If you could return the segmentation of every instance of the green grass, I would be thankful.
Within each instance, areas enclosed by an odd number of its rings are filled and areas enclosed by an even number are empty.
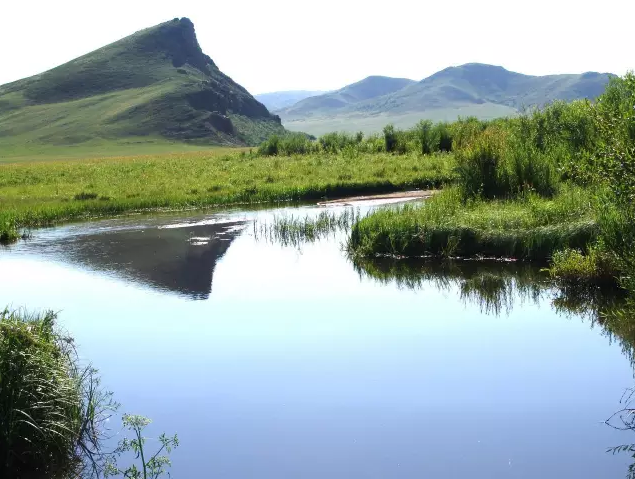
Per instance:
[[[97,391],[94,370],[78,368],[78,360],[71,340],[60,334],[55,324],[55,314],[51,312],[39,316],[5,310],[0,313],[0,477],[11,477],[64,479],[77,476],[83,466],[82,451],[93,446],[100,434],[95,428],[99,421],[97,416],[101,411],[100,396]]]
[[[4,163],[33,162],[56,160],[80,160],[117,157],[148,156],[148,155],[159,156],[182,153],[206,153],[212,155],[237,153],[243,151],[248,152],[250,148],[230,147],[202,145],[192,142],[171,141],[160,137],[131,137],[113,140],[96,138],[83,143],[72,145],[53,145],[36,142],[16,142],[11,145],[6,143],[0,153],[0,165]]]
[[[321,198],[439,186],[453,180],[453,156],[445,154],[424,157],[414,154],[398,156],[387,154],[328,154],[282,157],[262,157],[247,154],[219,155],[207,151],[161,156],[148,156],[70,161],[30,162],[0,165],[0,235],[15,233],[18,229],[49,225],[59,222],[148,210],[165,209],[200,208],[223,204],[311,200]]]
[[[338,232],[348,232],[361,217],[360,211],[352,208],[346,208],[343,212],[336,213],[326,210],[315,216],[308,216],[300,217],[293,215],[275,215],[272,221],[254,222],[254,235],[257,240],[262,240],[287,246],[293,246],[299,248],[302,244],[311,243]]]
[[[464,203],[458,189],[449,189],[427,201],[423,206],[406,205],[398,209],[381,210],[363,219],[354,226],[348,248],[356,255],[367,256],[377,255],[458,257],[484,257],[513,258],[546,261],[557,251],[568,247],[586,250],[589,244],[596,238],[598,231],[595,214],[594,196],[588,191],[580,188],[562,188],[561,192],[551,200],[531,194],[517,200],[501,201],[489,201],[475,200]]]
[[[619,273],[617,265],[613,257],[604,248],[599,245],[590,246],[585,255],[581,250],[568,248],[554,253],[552,257],[549,272],[552,277],[566,284],[592,283],[593,284],[616,284]]]

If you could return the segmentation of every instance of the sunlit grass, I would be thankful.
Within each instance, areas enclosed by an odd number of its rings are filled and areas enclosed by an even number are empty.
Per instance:
[[[582,188],[562,188],[559,195],[549,200],[532,194],[516,200],[502,201],[487,201],[475,200],[464,203],[457,189],[449,189],[420,205],[406,205],[398,209],[379,210],[355,225],[352,231],[349,247],[354,254],[365,256],[377,255],[459,257],[498,257],[547,261],[557,251],[568,247],[586,250],[598,234],[593,200],[594,196]]]
[[[416,154],[397,156],[386,154],[369,154],[347,157],[340,154],[322,154],[286,157],[260,157],[246,153],[222,155],[207,151],[157,156],[140,156],[74,161],[57,161],[0,165],[0,234],[15,234],[19,229],[50,225],[58,222],[141,211],[164,209],[189,209],[237,203],[278,202],[335,198],[350,195],[440,186],[453,180],[452,155],[422,156]]]

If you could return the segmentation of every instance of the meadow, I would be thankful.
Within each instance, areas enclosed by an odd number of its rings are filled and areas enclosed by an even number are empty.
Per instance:
[[[7,241],[15,239],[27,229],[68,221],[162,209],[192,209],[240,203],[286,202],[338,197],[355,194],[436,187],[451,181],[454,173],[451,155],[440,153],[422,158],[415,153],[398,156],[386,153],[354,152],[341,151],[289,156],[261,156],[254,150],[228,154],[220,150],[174,154],[41,162],[24,162],[0,165],[0,239]]]
[[[2,141],[0,145],[0,165],[10,163],[27,163],[56,160],[82,160],[104,158],[143,156],[153,155],[160,156],[181,153],[191,153],[206,152],[212,155],[236,153],[242,151],[249,151],[249,148],[213,146],[177,141],[172,141],[159,137],[130,137],[119,139],[106,139],[94,138],[89,141],[76,144],[56,145],[46,144],[35,141],[20,141],[16,139]]]

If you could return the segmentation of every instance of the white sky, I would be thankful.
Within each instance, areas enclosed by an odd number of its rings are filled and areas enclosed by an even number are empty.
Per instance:
[[[163,1],[113,0],[102,2],[71,0],[0,0],[0,85],[44,71],[144,28],[178,17],[187,16],[194,22],[200,45],[222,70],[253,93],[295,89],[322,90],[336,89],[370,75],[405,77],[419,80],[448,66],[472,62],[491,63],[526,74],[575,73],[594,71],[622,74],[635,68],[635,57],[632,50],[635,15],[635,0],[453,0],[317,0],[177,0]]]

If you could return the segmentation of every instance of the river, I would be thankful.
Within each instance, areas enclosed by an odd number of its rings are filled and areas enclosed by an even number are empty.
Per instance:
[[[314,242],[287,246],[260,236],[258,226],[282,215],[316,215],[322,208],[308,207],[131,217],[36,230],[33,239],[0,249],[0,305],[59,311],[59,324],[75,338],[82,358],[99,368],[105,386],[115,394],[122,411],[145,415],[154,420],[148,434],[178,433],[181,444],[171,455],[173,478],[332,478],[601,478],[625,476],[629,457],[608,455],[605,448],[633,441],[635,434],[616,431],[602,422],[618,409],[623,391],[634,384],[629,355],[587,315],[556,308],[558,292],[538,279],[520,289],[519,269],[541,278],[540,272],[524,266],[496,264],[485,272],[505,272],[508,282],[489,299],[469,288],[469,278],[482,278],[481,264],[468,264],[455,268],[424,267],[407,279],[392,279],[389,267],[378,265],[374,275],[350,261],[341,247],[346,235],[338,231]]]

